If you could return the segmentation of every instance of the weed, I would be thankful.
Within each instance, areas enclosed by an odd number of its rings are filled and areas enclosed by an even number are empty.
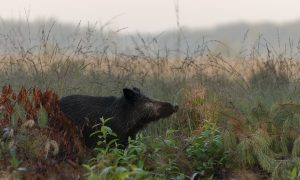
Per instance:
[[[194,164],[194,168],[199,172],[199,176],[203,178],[210,178],[223,177],[225,174],[218,174],[225,170],[228,161],[227,156],[225,152],[222,138],[221,133],[217,128],[216,124],[210,123],[205,123],[203,130],[200,134],[190,138],[190,145],[187,149],[187,154],[188,152],[189,157]]]

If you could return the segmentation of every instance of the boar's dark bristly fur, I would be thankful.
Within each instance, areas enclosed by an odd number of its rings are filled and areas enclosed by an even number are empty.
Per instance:
[[[137,132],[145,127],[149,123],[157,120],[161,118],[166,118],[178,110],[178,106],[173,106],[172,104],[151,99],[142,94],[138,88],[129,89],[125,88],[121,97],[116,97],[112,96],[108,97],[101,97],[81,95],[74,95],[63,97],[60,102],[61,111],[70,119],[72,120],[81,131],[86,145],[91,148],[95,146],[97,142],[97,136],[90,136],[91,133],[95,132],[95,125],[100,124],[100,118],[113,118],[105,124],[108,126],[117,134],[120,144],[126,145],[129,137],[134,138]]]

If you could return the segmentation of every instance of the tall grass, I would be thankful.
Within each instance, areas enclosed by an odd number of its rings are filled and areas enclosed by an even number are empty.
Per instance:
[[[0,55],[1,62],[0,79],[0,85],[10,84],[14,87],[24,86],[29,88],[37,86],[43,89],[52,89],[62,96],[72,94],[86,94],[102,96],[109,95],[119,95],[124,86],[139,86],[148,96],[177,103],[181,102],[182,93],[187,85],[203,85],[215,96],[234,103],[242,107],[262,102],[271,105],[275,101],[285,101],[290,100],[297,101],[299,85],[297,80],[299,77],[298,70],[300,66],[296,59],[287,54],[287,50],[282,53],[276,52],[269,42],[259,39],[249,54],[241,54],[234,59],[224,59],[220,53],[211,51],[209,47],[209,42],[204,42],[196,52],[187,54],[184,58],[176,58],[178,53],[168,49],[160,49],[155,39],[145,39],[139,35],[133,38],[136,48],[136,52],[129,54],[119,53],[114,44],[113,32],[104,31],[102,26],[99,31],[93,26],[75,29],[73,34],[69,34],[70,46],[61,46],[50,33],[56,27],[54,22],[41,26],[40,31],[33,34],[30,30],[29,22],[26,30],[11,29],[12,34],[3,34],[2,39],[6,46]],[[160,122],[157,127],[168,128],[179,125],[175,118]],[[95,47],[100,32],[101,39],[106,38],[106,43],[99,47]],[[159,128],[151,126],[149,130],[153,132],[161,132]],[[292,51],[297,59],[297,47],[290,47]],[[268,54],[260,54],[262,48],[267,49]],[[266,43],[265,47],[260,44]]]
[[[272,126],[276,120],[276,110],[282,104],[294,104],[291,113],[293,120],[283,119],[286,129],[283,131],[288,131],[291,124],[296,123],[300,96],[299,70],[300,66],[298,57],[300,50],[291,46],[289,51],[276,50],[268,41],[260,37],[248,54],[243,52],[234,58],[226,59],[217,51],[213,51],[209,48],[210,42],[204,42],[195,53],[187,53],[185,57],[178,58],[176,51],[160,48],[155,39],[150,40],[138,35],[132,39],[136,47],[136,52],[126,54],[118,52],[114,45],[113,34],[101,31],[101,38],[107,36],[106,43],[100,47],[94,46],[99,34],[91,27],[86,28],[84,32],[75,29],[75,33],[68,37],[73,41],[69,46],[62,46],[55,41],[55,37],[51,36],[52,26],[41,26],[41,31],[28,37],[20,31],[11,31],[17,33],[16,35],[8,34],[3,36],[7,47],[0,55],[0,86],[10,83],[15,90],[23,86],[29,88],[36,87],[53,90],[61,96],[73,94],[85,94],[101,96],[114,95],[120,95],[123,87],[130,86],[136,86],[142,89],[147,96],[179,104],[181,108],[180,112],[170,118],[149,125],[143,132],[147,136],[156,137],[163,136],[168,129],[178,129],[183,142],[188,136],[200,136],[207,124],[213,124],[218,126],[212,136],[218,136],[217,147],[222,140],[229,154],[238,151],[240,162],[235,162],[238,167],[252,167],[258,164],[263,170],[272,173],[275,178],[287,173],[279,170],[278,158],[273,153],[285,153],[281,158],[290,157],[287,172],[298,160],[298,136],[281,135],[282,130],[280,126]],[[191,147],[192,157],[199,157],[197,148]],[[198,143],[202,146],[207,140],[197,139],[190,144]],[[282,147],[275,146],[280,138],[284,139]],[[38,37],[33,45],[30,37]],[[294,143],[296,148],[284,148]],[[202,165],[195,163],[198,169],[203,169]],[[268,53],[260,53],[262,48]],[[262,125],[270,123],[271,127]],[[184,149],[185,145],[178,146]],[[224,163],[223,159],[217,162]],[[295,130],[299,132],[298,125]]]

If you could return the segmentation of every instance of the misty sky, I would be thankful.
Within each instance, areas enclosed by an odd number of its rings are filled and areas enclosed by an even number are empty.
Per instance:
[[[161,31],[176,27],[176,18],[174,4],[175,0],[2,0],[0,8],[0,17],[3,19],[25,19],[27,13],[30,20],[54,18],[63,22],[72,22],[77,23],[81,20],[83,23],[90,22],[96,22],[104,24],[108,21],[111,22],[110,26],[117,29],[128,28],[124,31]],[[193,27],[213,27],[220,24],[230,23],[243,21],[246,22],[267,22],[283,23],[300,19],[300,13],[299,9],[300,5],[300,0],[179,0],[179,8],[180,22],[182,26]]]

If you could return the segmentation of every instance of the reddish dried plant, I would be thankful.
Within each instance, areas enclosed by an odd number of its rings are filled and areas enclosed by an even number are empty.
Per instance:
[[[2,93],[0,97],[0,106],[1,110],[0,117],[0,128],[10,127],[14,129],[14,132],[17,132],[26,121],[33,120],[37,126],[32,127],[38,129],[40,133],[44,135],[47,134],[50,140],[55,140],[60,146],[60,150],[64,155],[69,157],[80,154],[84,154],[85,150],[78,132],[75,125],[67,118],[64,115],[60,110],[59,103],[59,98],[57,94],[52,91],[46,90],[48,91],[43,92],[39,89],[35,88],[31,90],[27,90],[26,88],[22,87],[16,96],[10,85],[7,85],[2,88]],[[44,128],[38,127],[38,111],[42,108],[47,112],[48,118],[48,126]],[[22,107],[26,114],[26,118],[18,117],[15,119],[16,117],[12,115],[16,112],[15,107],[17,106]],[[12,125],[12,121],[17,122],[16,125]]]

